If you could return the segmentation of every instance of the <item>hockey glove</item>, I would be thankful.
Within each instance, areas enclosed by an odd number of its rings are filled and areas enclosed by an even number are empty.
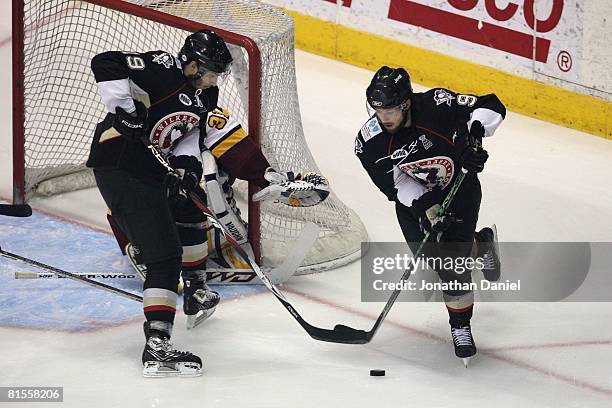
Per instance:
[[[478,173],[482,171],[486,162],[488,159],[488,153],[482,146],[482,141],[484,134],[484,129],[480,121],[473,121],[469,132],[464,133],[464,136],[459,138],[456,145],[460,166],[469,172],[474,172]]]
[[[164,185],[168,197],[176,197],[180,192],[181,188],[187,192],[194,190],[198,186],[203,173],[202,163],[195,156],[181,155],[178,156],[170,156],[168,159],[170,166],[174,168],[175,172],[167,174],[164,180]]]
[[[424,232],[428,232],[436,234],[447,230],[455,219],[447,212],[440,214],[441,204],[444,199],[444,197],[440,188],[436,187],[412,202],[411,210],[413,214],[419,221],[421,228]]]
[[[262,201],[275,200],[283,204],[294,207],[306,207],[319,204],[327,198],[330,192],[329,186],[325,177],[315,172],[308,172],[295,176],[293,172],[277,172],[269,167],[263,177],[269,182],[269,185],[257,193],[253,195],[253,201]]]
[[[113,126],[118,132],[130,142],[140,142],[143,136],[145,136],[147,131],[147,126],[148,110],[142,102],[135,100],[134,101],[136,108],[135,112],[127,113],[124,109],[118,106],[115,109],[115,116]]]

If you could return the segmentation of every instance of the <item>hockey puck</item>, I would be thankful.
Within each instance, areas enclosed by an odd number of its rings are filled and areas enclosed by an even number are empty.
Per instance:
[[[377,376],[375,377],[385,376],[385,370],[379,369],[374,369],[370,370],[370,376]]]

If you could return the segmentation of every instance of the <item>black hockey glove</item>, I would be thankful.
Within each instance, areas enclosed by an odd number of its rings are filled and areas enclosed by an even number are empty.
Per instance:
[[[419,221],[421,228],[424,232],[428,232],[436,234],[446,231],[455,220],[449,213],[438,214],[441,209],[441,204],[444,199],[444,195],[438,186],[412,202],[411,210],[413,214]]]
[[[168,197],[176,197],[180,192],[181,188],[188,192],[193,190],[199,185],[203,172],[202,164],[195,156],[182,155],[177,156],[170,156],[168,159],[170,166],[174,168],[175,173],[168,173],[165,178],[164,185]]]
[[[482,146],[482,141],[484,134],[484,129],[480,121],[474,121],[472,124],[469,132],[465,132],[463,136],[459,138],[456,144],[456,148],[458,153],[458,160],[462,168],[470,172],[478,173],[482,171],[489,156],[487,151]]]
[[[127,113],[122,107],[115,107],[115,116],[113,126],[121,135],[131,142],[140,142],[142,137],[146,135],[147,127],[148,110],[142,102],[135,100],[134,101],[137,110],[132,113]]]

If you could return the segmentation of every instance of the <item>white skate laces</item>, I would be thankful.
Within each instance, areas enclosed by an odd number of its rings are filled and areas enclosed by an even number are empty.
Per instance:
[[[473,342],[471,332],[469,326],[458,328],[451,328],[451,333],[453,341],[456,346],[472,346]]]

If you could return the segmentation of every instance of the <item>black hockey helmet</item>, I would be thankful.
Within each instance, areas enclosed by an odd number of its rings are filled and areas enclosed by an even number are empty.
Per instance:
[[[202,68],[221,74],[228,71],[232,61],[232,57],[224,40],[216,33],[208,29],[204,29],[190,35],[186,38],[183,46],[179,52],[178,57],[183,65],[190,63],[192,61],[197,61]]]
[[[410,99],[413,93],[409,75],[405,69],[401,68],[391,68],[387,66],[382,66],[375,74],[371,82],[366,91],[366,96],[368,104],[372,109],[381,108],[390,108],[400,106],[404,111],[405,107],[403,105],[406,100]]]

